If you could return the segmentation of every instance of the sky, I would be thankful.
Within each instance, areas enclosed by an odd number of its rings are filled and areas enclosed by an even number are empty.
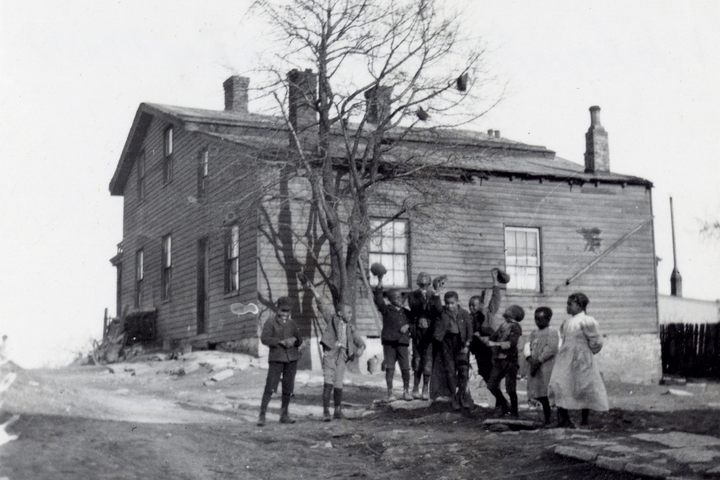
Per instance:
[[[0,253],[2,260],[0,334],[7,334],[10,356],[24,367],[60,365],[101,337],[103,308],[115,309],[115,272],[109,261],[122,237],[122,198],[109,196],[108,187],[138,105],[142,101],[215,109],[223,109],[222,81],[232,74],[246,74],[269,60],[266,48],[267,27],[247,14],[248,1],[194,1],[0,0],[0,201]],[[644,177],[652,181],[657,255],[662,258],[658,269],[659,293],[668,293],[672,258],[668,197],[674,196],[678,258],[686,297],[712,300],[720,298],[720,237],[710,238],[698,234],[703,220],[720,218],[720,96],[716,87],[720,84],[720,1],[515,1],[456,2],[469,35],[484,42],[486,67],[506,92],[500,104],[476,123],[479,130],[499,129],[506,138],[546,146],[562,157],[582,164],[590,105],[602,106],[601,120],[609,134],[611,171]]]

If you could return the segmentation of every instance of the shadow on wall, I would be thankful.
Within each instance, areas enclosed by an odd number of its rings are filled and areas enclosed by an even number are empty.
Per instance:
[[[326,240],[318,231],[317,222],[317,208],[305,198],[291,194],[290,184],[292,176],[292,169],[286,168],[280,172],[276,196],[266,197],[259,207],[261,217],[259,229],[262,236],[272,248],[273,258],[267,258],[261,253],[258,258],[258,265],[264,285],[258,287],[261,312],[259,316],[258,335],[260,335],[264,322],[274,314],[274,305],[278,298],[286,295],[293,299],[293,307],[292,316],[296,321],[304,338],[320,338],[321,326],[314,308],[312,294],[301,288],[298,279],[298,274],[303,273],[311,283],[316,284],[320,270],[318,267]],[[320,344],[305,346],[318,352],[305,351],[298,364],[301,369],[311,369],[311,359],[315,353],[320,356]],[[301,208],[301,212],[307,211],[307,215],[301,214],[293,216],[293,206]]]

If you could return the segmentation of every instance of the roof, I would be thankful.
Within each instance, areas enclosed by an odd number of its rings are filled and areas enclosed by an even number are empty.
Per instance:
[[[542,146],[531,145],[471,130],[440,128],[415,128],[409,131],[402,128],[394,128],[387,133],[387,143],[393,144],[388,153],[391,158],[405,158],[409,155],[421,156],[427,161],[437,165],[457,168],[473,173],[556,179],[581,182],[600,182],[638,184],[651,187],[653,183],[643,178],[609,172],[599,172],[585,173],[583,165],[556,156],[554,152]],[[136,154],[140,151],[143,139],[152,118],[159,117],[170,123],[180,124],[188,130],[201,132],[216,139],[259,150],[278,152],[289,151],[287,135],[267,135],[272,132],[288,132],[283,119],[275,116],[219,110],[212,110],[147,103],[141,103],[138,109],[117,167],[110,184],[111,195],[122,195]],[[213,129],[218,126],[233,127],[245,127],[240,134],[218,133]],[[342,146],[338,142],[336,155],[343,155]],[[455,155],[452,163],[447,160],[449,155]],[[356,128],[352,123],[348,128]]]

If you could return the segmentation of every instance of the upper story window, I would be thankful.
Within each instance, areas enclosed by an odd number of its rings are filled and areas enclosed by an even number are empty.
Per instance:
[[[233,225],[229,231],[226,239],[225,286],[226,293],[239,291],[240,277],[239,265],[240,243],[240,229],[239,225]]]
[[[143,293],[144,269],[144,249],[140,249],[136,252],[135,259],[135,307],[137,308],[141,306],[143,302]]]
[[[507,288],[511,290],[529,292],[542,292],[540,237],[540,232],[539,228],[515,227],[505,227],[505,253],[506,269],[511,278]]]
[[[137,162],[137,192],[138,200],[143,200],[145,196],[145,153],[143,150],[138,157]]]
[[[387,269],[387,273],[383,279],[383,285],[391,287],[408,287],[408,255],[409,233],[407,220],[395,220],[388,222],[384,219],[373,219],[370,223],[372,233],[369,244],[369,264],[380,263]],[[371,275],[371,285],[377,285],[377,277]]]
[[[207,186],[209,171],[209,152],[207,148],[206,148],[201,151],[199,155],[198,176],[198,198],[200,199],[205,197],[207,192]]]
[[[161,275],[161,300],[166,300],[170,299],[171,293],[172,265],[172,239],[171,235],[165,235],[162,239],[161,268],[162,266]]]
[[[163,170],[163,180],[165,184],[172,182],[173,172],[173,164],[174,142],[174,131],[172,125],[164,131],[164,147]]]

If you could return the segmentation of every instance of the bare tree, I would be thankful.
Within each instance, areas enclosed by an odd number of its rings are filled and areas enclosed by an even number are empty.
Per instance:
[[[293,153],[287,167],[291,175],[306,179],[314,212],[312,219],[320,229],[316,233],[329,247],[329,269],[316,260],[312,267],[326,282],[336,306],[342,303],[354,304],[359,274],[365,275],[361,262],[371,236],[381,225],[371,225],[372,203],[383,202],[393,205],[392,211],[385,210],[386,223],[410,214],[436,202],[442,193],[433,184],[439,175],[453,175],[452,166],[463,154],[440,141],[433,149],[432,144],[443,137],[443,128],[459,126],[475,119],[492,106],[494,102],[479,102],[473,92],[479,85],[482,50],[462,36],[458,16],[444,12],[436,0],[257,0],[253,6],[269,23],[282,43],[281,53],[275,57],[269,71],[275,76],[264,91],[277,102],[289,130]],[[317,242],[307,247],[308,255],[317,254],[319,250]],[[287,103],[304,105],[304,112],[285,107]],[[285,262],[307,266],[308,262],[285,258]],[[309,112],[309,125],[298,121]],[[286,76],[282,68],[299,68]],[[313,66],[311,77],[302,67]],[[390,189],[400,195],[385,195]],[[484,111],[472,111],[485,104]]]

